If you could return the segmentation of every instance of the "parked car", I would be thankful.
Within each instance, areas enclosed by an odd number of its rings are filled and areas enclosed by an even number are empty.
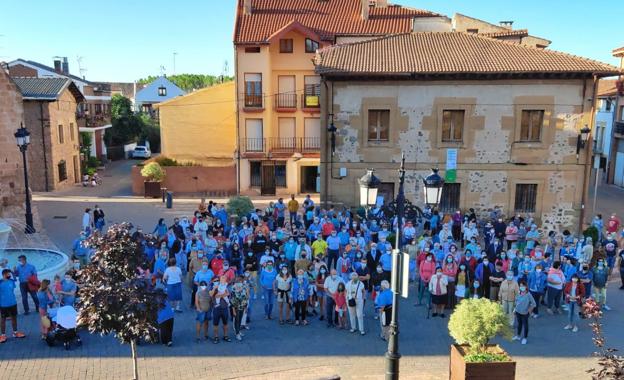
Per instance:
[[[144,158],[146,159],[151,157],[151,153],[150,149],[145,146],[136,146],[134,150],[132,151],[131,156],[133,158]]]

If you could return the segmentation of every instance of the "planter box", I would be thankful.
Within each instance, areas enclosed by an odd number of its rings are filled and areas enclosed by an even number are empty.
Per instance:
[[[464,359],[464,355],[466,346],[460,345],[452,345],[450,355],[450,371],[449,380],[456,380],[515,380],[516,361],[502,362],[478,363],[467,363]],[[488,347],[505,352],[497,345],[490,345]]]
[[[144,195],[147,199],[149,197],[153,198],[157,198],[161,197],[161,182],[149,181],[145,181],[144,184]]]

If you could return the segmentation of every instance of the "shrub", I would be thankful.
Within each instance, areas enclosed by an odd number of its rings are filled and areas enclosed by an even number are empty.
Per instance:
[[[101,164],[100,160],[95,157],[92,156],[88,157],[88,158],[86,163],[87,167],[94,168],[96,168],[100,166]]]
[[[165,179],[165,172],[160,165],[156,162],[151,162],[144,166],[141,170],[141,175],[149,181],[153,181],[160,182]]]
[[[174,159],[164,156],[157,156],[153,161],[164,167],[169,166],[179,166],[180,164]]]
[[[231,215],[236,215],[239,217],[245,216],[254,210],[254,206],[250,198],[245,196],[235,196],[230,198],[226,206],[227,212]]]
[[[586,237],[590,237],[592,238],[592,242],[595,246],[599,241],[599,233],[598,229],[594,226],[589,226],[584,232],[583,230],[583,235]]]
[[[503,311],[501,305],[486,298],[480,299],[465,299],[458,305],[450,318],[448,326],[450,334],[458,344],[467,344],[471,347],[469,354],[486,354],[487,345],[491,339],[498,335],[508,338],[512,335],[508,320]],[[487,359],[487,356],[479,355],[476,359],[484,358]],[[464,359],[468,362],[468,356]]]
[[[96,172],[97,170],[96,169],[92,167],[88,167],[85,172],[88,176],[93,176]]]

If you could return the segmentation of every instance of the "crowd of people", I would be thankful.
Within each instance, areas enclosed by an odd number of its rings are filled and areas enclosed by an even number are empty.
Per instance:
[[[160,218],[151,232],[136,228],[133,237],[140,245],[148,263],[144,274],[167,293],[167,303],[158,314],[161,343],[171,346],[175,313],[195,312],[197,341],[231,342],[230,328],[236,340],[241,340],[255,318],[276,319],[279,325],[307,326],[316,318],[329,328],[342,329],[363,335],[377,327],[365,325],[365,312],[371,311],[383,340],[388,338],[392,301],[390,286],[393,248],[397,246],[397,226],[400,232],[402,250],[410,257],[410,280],[414,283],[415,305],[426,308],[427,316],[443,318],[464,298],[487,298],[500,303],[511,324],[516,326],[515,339],[527,344],[530,319],[566,312],[565,330],[578,332],[582,301],[590,296],[607,311],[606,286],[616,266],[624,286],[624,230],[615,213],[604,222],[600,214],[592,221],[598,236],[576,236],[568,231],[549,231],[539,227],[531,216],[515,215],[506,219],[496,207],[487,215],[476,215],[475,211],[444,213],[426,208],[418,218],[397,225],[397,218],[382,207],[374,207],[367,211],[319,207],[308,195],[301,204],[292,196],[288,203],[282,198],[237,219],[231,218],[224,205],[202,200],[193,215],[175,218],[171,224]],[[22,280],[27,280],[30,269],[16,268],[0,284],[3,335],[5,320],[13,311],[6,308],[11,278],[18,279],[26,311],[28,293],[34,298],[41,314],[49,304],[74,302],[77,287],[70,273],[58,284],[41,283],[36,295],[22,287]],[[75,269],[88,263],[90,250],[84,242],[90,234],[102,231],[105,225],[104,213],[98,206],[85,211],[81,235],[74,244]]]

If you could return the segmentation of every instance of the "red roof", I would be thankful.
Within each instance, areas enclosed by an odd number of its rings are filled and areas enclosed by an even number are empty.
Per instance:
[[[432,17],[441,15],[428,11],[404,7],[397,5],[389,5],[385,7],[369,7],[369,20],[363,20],[361,16],[361,0],[252,0],[252,11],[250,15],[245,15],[243,8],[244,0],[238,0],[237,13],[234,34],[234,44],[259,44],[268,43],[268,38],[293,21],[295,21],[319,36],[321,40],[333,41],[336,35],[383,35],[387,34],[411,32],[413,28],[413,19],[417,17]]]

